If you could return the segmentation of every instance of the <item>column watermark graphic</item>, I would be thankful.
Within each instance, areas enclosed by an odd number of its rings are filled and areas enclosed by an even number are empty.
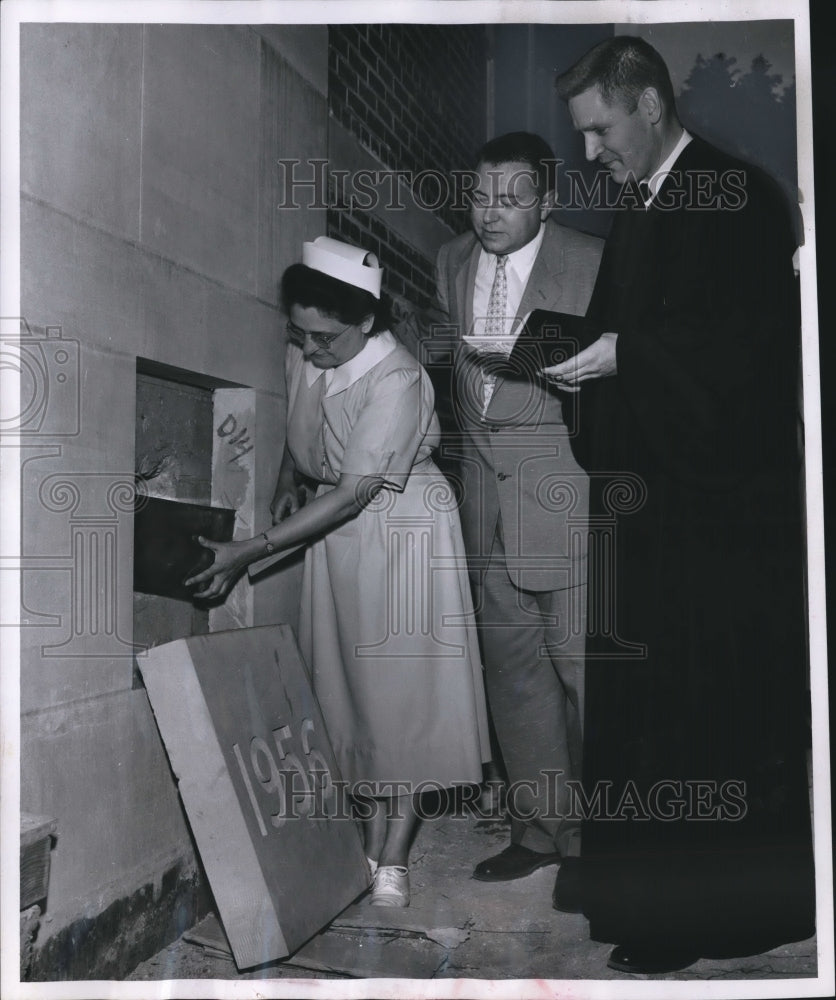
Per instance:
[[[56,658],[80,657],[89,658],[133,657],[137,651],[132,641],[119,634],[119,569],[128,565],[131,542],[125,537],[134,511],[143,498],[137,491],[134,473],[122,471],[39,471],[44,461],[53,469],[66,460],[67,446],[81,435],[81,345],[58,325],[31,326],[24,317],[4,317],[0,342],[0,377],[5,388],[17,390],[1,393],[0,445],[19,449],[21,473],[21,550],[18,556],[0,555],[0,569],[19,575],[20,609],[17,621],[1,623],[27,629],[48,629],[62,634],[60,641],[40,643],[41,656]],[[67,593],[59,612],[29,608],[24,596],[28,580],[43,579],[43,574],[51,574],[50,594]],[[52,551],[43,551],[44,544],[54,547]]]
[[[67,515],[69,533],[68,552],[64,559],[71,574],[70,601],[70,635],[64,642],[42,646],[42,655],[49,657],[113,657],[133,655],[136,650],[132,642],[120,637],[118,631],[118,568],[124,544],[120,545],[119,530],[122,516],[134,513],[138,501],[134,478],[112,473],[79,473],[72,475],[58,473],[49,476],[42,482],[39,493],[42,506],[50,512]]]

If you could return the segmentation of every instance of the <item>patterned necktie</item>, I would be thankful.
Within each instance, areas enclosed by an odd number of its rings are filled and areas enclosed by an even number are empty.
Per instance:
[[[505,268],[508,255],[496,255],[496,269],[489,299],[484,331],[486,340],[494,338],[498,340],[504,337],[506,324],[507,298],[507,280]],[[485,416],[495,388],[496,380],[496,374],[483,367],[482,373],[483,397],[482,416]],[[485,344],[484,352],[491,353],[491,344]]]
[[[485,337],[502,337],[505,332],[505,322],[507,307],[507,280],[505,268],[508,255],[497,255],[496,260],[496,270],[488,304],[487,316],[485,326]]]

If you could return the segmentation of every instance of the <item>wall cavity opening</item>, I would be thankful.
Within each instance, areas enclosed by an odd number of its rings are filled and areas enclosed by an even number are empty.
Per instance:
[[[135,466],[140,508],[135,516],[133,617],[135,645],[142,648],[235,625],[251,624],[246,606],[232,594],[230,609],[210,608],[193,600],[181,581],[204,553],[191,539],[198,533],[217,538],[231,538],[235,528],[251,524],[252,476],[248,460],[253,449],[253,390],[138,358],[136,382]]]

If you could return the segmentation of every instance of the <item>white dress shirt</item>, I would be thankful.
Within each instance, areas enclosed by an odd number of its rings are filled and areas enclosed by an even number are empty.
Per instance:
[[[473,298],[473,328],[464,335],[464,340],[473,347],[510,354],[517,336],[523,324],[514,322],[522,297],[544,237],[546,223],[541,223],[538,233],[529,243],[507,255],[505,268],[507,284],[506,314],[504,328],[505,337],[485,337],[485,327],[489,301],[497,266],[497,256],[482,249],[477,266]]]
[[[678,157],[693,138],[684,128],[679,140],[669,155],[656,171],[649,176],[641,179],[648,181],[649,195],[644,203],[647,208],[653,201],[660,187],[672,169]]]

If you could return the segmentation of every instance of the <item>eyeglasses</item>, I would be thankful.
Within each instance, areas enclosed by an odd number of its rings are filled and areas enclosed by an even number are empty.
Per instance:
[[[344,329],[335,333],[311,331],[301,329],[289,320],[285,328],[290,339],[296,344],[301,345],[304,343],[306,337],[310,337],[317,346],[324,348],[330,347],[333,342],[350,328],[353,324],[348,324]]]

